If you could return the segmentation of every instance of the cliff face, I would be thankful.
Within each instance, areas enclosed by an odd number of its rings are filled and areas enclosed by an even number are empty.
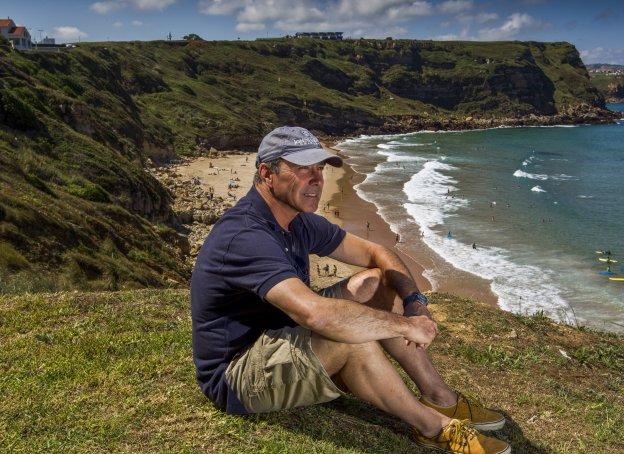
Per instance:
[[[624,75],[620,74],[599,74],[593,73],[591,77],[592,84],[598,89],[608,102],[624,102]]]
[[[179,264],[180,246],[172,228],[177,225],[169,193],[143,169],[149,161],[162,162],[179,155],[232,147],[254,149],[267,131],[281,124],[298,124],[323,133],[338,135],[362,132],[401,131],[423,127],[465,127],[465,117],[473,119],[467,127],[519,121],[527,116],[546,116],[534,121],[576,121],[576,111],[599,112],[605,101],[592,84],[574,46],[564,43],[495,43],[370,40],[335,42],[284,39],[249,42],[143,42],[87,44],[56,54],[17,53],[0,44],[0,277],[30,270],[63,271],[72,282],[105,278],[114,288],[121,280],[147,286],[185,279],[190,271]]]

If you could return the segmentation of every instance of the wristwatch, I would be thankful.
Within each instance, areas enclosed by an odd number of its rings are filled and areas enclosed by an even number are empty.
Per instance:
[[[403,299],[403,306],[404,308],[409,304],[416,301],[425,306],[429,305],[428,304],[428,298],[423,294],[417,291],[418,292],[413,292],[409,294],[404,298]]]

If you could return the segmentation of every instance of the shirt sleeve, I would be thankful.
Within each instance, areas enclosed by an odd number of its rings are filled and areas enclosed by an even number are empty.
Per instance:
[[[286,255],[281,244],[270,233],[251,229],[245,229],[233,237],[225,254],[220,273],[230,286],[253,292],[264,299],[269,290],[279,282],[292,277],[299,278],[298,274]]]
[[[326,256],[332,253],[338,247],[345,237],[346,232],[338,226],[330,222],[324,217],[311,213],[305,213],[301,215],[302,220],[306,228],[308,241],[308,246],[310,253],[316,254],[320,256]]]

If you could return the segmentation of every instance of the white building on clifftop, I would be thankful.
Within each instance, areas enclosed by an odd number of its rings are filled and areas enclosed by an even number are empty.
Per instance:
[[[18,50],[27,50],[32,48],[31,36],[25,26],[17,26],[12,19],[8,18],[6,19],[0,19],[0,35],[9,40],[14,48]]]

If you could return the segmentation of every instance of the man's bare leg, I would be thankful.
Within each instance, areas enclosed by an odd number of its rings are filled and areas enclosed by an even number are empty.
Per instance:
[[[332,341],[312,332],[312,348],[330,376],[338,375],[354,395],[384,411],[398,417],[414,427],[422,434],[427,437],[434,437],[450,422],[449,418],[421,404],[404,383],[395,368],[385,355],[377,342],[371,342],[360,344],[348,344]]]
[[[406,346],[404,339],[395,338],[393,339],[386,339],[379,342],[388,353],[398,362],[415,384],[423,396],[429,401],[441,406],[447,406],[454,405],[457,400],[457,395],[443,380],[435,368],[425,350],[413,344]],[[397,313],[403,313],[402,301],[393,289],[383,286],[381,272],[377,269],[369,269],[356,274],[341,286],[342,298],[353,300],[372,307]]]

